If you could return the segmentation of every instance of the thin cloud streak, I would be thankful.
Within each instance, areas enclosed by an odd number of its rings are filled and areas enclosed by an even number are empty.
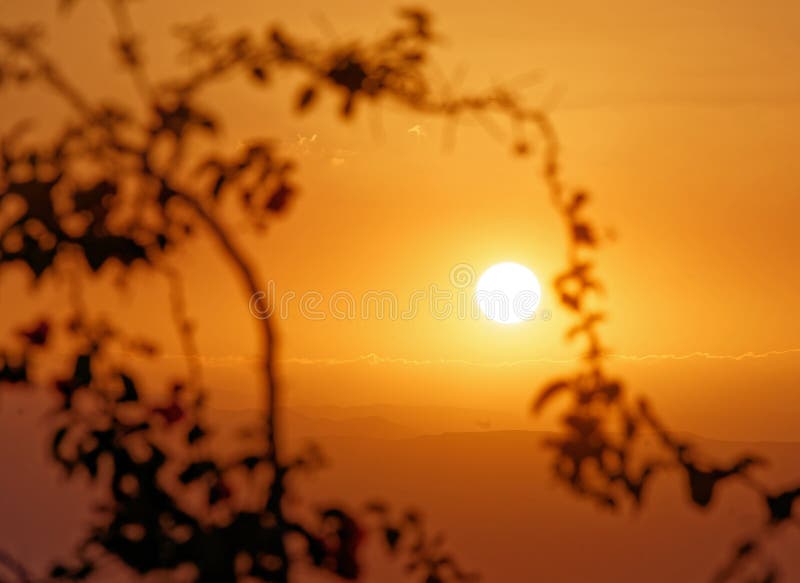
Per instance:
[[[472,361],[463,359],[429,359],[423,360],[381,356],[374,353],[369,353],[355,357],[343,359],[337,358],[313,358],[293,357],[280,360],[288,364],[335,366],[364,362],[370,364],[397,364],[419,366],[460,364],[469,366],[499,368],[504,368],[530,364],[546,363],[551,364],[565,364],[578,361],[576,357],[563,359],[545,358],[522,359],[513,361],[489,362]],[[756,352],[750,351],[739,354],[717,354],[699,351],[682,354],[671,354],[667,353],[636,355],[611,353],[607,356],[614,359],[634,361],[661,360],[686,360],[698,358],[713,360],[727,360],[738,361],[765,358],[782,355],[800,353],[800,347],[781,350],[772,350],[764,352]]]
[[[331,358],[289,357],[278,360],[284,364],[315,366],[338,366],[363,363],[371,365],[397,364],[407,366],[459,365],[489,368],[507,368],[535,364],[567,364],[576,362],[579,358],[551,358],[545,357],[496,362],[476,361],[464,359],[412,359],[401,357],[382,356],[375,353],[368,353],[348,358]],[[777,356],[800,353],[800,347],[777,350],[772,350],[761,352],[750,351],[738,354],[719,354],[701,351],[679,354],[672,353],[632,354],[612,353],[607,356],[613,359],[631,361],[672,360],[679,361],[697,359],[738,361],[763,359]],[[257,361],[256,357],[248,356],[228,355],[224,356],[200,356],[196,357],[202,364],[210,366],[222,366],[253,363]],[[162,358],[173,359],[186,359],[186,356],[178,354],[165,354]]]

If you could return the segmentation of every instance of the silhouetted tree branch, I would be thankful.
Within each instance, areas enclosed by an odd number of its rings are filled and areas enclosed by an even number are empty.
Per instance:
[[[761,568],[754,574],[748,569],[763,550],[762,540],[784,524],[793,521],[793,503],[800,495],[798,488],[775,492],[759,484],[750,474],[750,468],[765,462],[756,456],[744,454],[726,463],[709,460],[696,446],[679,438],[658,419],[645,399],[629,394],[620,379],[610,377],[605,370],[606,350],[598,330],[606,315],[594,307],[594,301],[603,288],[595,273],[592,255],[600,242],[599,230],[585,213],[590,194],[580,189],[567,194],[559,177],[558,150],[554,132],[545,124],[539,127],[548,136],[543,173],[555,207],[564,221],[567,234],[567,266],[553,282],[561,304],[574,315],[575,324],[566,332],[566,340],[582,344],[581,365],[572,375],[553,379],[540,390],[532,406],[536,414],[562,396],[569,400],[561,419],[561,432],[545,444],[554,451],[553,472],[578,494],[589,498],[608,508],[617,508],[627,500],[637,507],[643,504],[646,489],[654,476],[663,471],[676,470],[684,474],[691,501],[699,507],[708,507],[721,484],[735,479],[749,488],[767,512],[767,519],[761,531],[737,546],[729,562],[720,569],[714,580],[718,583],[740,580],[768,583],[779,580],[779,569],[769,557],[761,557]],[[660,447],[655,453],[639,446],[646,435],[654,435]]]
[[[286,514],[286,478],[292,471],[317,465],[313,454],[286,460],[279,447],[278,387],[274,367],[275,335],[269,319],[260,320],[263,388],[266,396],[263,440],[255,436],[240,459],[224,460],[207,454],[214,430],[203,421],[204,389],[193,382],[174,382],[166,400],[153,402],[145,396],[135,372],[114,356],[116,347],[154,357],[156,347],[127,337],[109,322],[92,320],[79,296],[75,300],[76,313],[63,326],[75,347],[72,365],[55,379],[30,379],[31,364],[49,345],[56,323],[44,320],[21,332],[15,354],[4,354],[1,381],[18,384],[52,384],[60,395],[59,424],[52,441],[52,456],[70,474],[80,471],[109,484],[114,501],[102,508],[96,524],[70,564],[53,567],[51,578],[81,580],[96,572],[101,548],[140,573],[177,569],[189,563],[197,570],[197,581],[221,583],[251,576],[266,581],[289,581],[291,563],[302,559],[287,554],[286,538],[299,539],[309,563],[348,579],[358,576],[357,550],[363,534],[354,517],[335,507],[318,512],[318,521],[303,525]],[[248,296],[257,293],[256,274],[223,221],[221,210],[225,200],[234,198],[254,229],[263,229],[269,217],[282,212],[295,191],[288,178],[293,165],[277,156],[268,142],[252,142],[245,152],[234,156],[212,154],[195,161],[186,152],[187,141],[217,132],[219,122],[196,105],[198,88],[234,68],[244,69],[258,83],[265,79],[267,64],[294,62],[276,33],[269,46],[254,52],[239,38],[221,43],[223,54],[212,58],[212,65],[184,80],[151,83],[145,72],[125,1],[109,1],[117,27],[119,56],[137,86],[148,112],[142,119],[126,106],[92,103],[46,55],[34,28],[1,29],[2,79],[23,84],[43,82],[70,104],[78,118],[50,142],[31,148],[24,145],[25,127],[20,126],[2,141],[2,197],[12,217],[1,233],[0,267],[17,263],[26,266],[37,283],[61,275],[63,265],[80,258],[92,273],[104,272],[113,263],[128,277],[136,265],[169,273],[173,318],[190,359],[193,342],[182,293],[167,262],[170,251],[202,229],[212,237],[238,275]],[[414,570],[429,583],[467,579],[455,562],[424,545],[420,520],[414,524],[417,541],[406,550],[419,558]],[[339,55],[327,78],[349,91],[348,115],[355,97],[367,89],[352,84],[363,69]],[[380,51],[388,54],[410,38],[425,39],[426,16],[408,12],[408,21]]]

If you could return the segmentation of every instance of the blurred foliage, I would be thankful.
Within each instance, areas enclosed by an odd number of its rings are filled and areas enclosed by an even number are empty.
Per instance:
[[[533,403],[533,412],[538,413],[557,402],[567,404],[560,417],[560,431],[544,444],[554,452],[553,468],[555,475],[575,492],[612,511],[628,503],[637,509],[645,503],[647,488],[658,473],[673,470],[683,474],[690,500],[696,507],[707,508],[726,482],[737,480],[751,490],[757,503],[762,506],[765,516],[763,528],[735,547],[729,562],[721,567],[714,578],[715,583],[738,581],[750,583],[768,583],[779,580],[779,569],[775,559],[766,553],[764,541],[789,523],[798,521],[793,514],[793,502],[800,497],[800,489],[773,490],[759,483],[749,470],[766,462],[755,455],[743,454],[732,460],[720,461],[710,459],[688,441],[680,438],[660,421],[647,401],[626,391],[622,380],[609,375],[606,369],[607,352],[598,329],[607,315],[593,307],[604,288],[596,275],[592,258],[600,242],[599,229],[585,213],[590,194],[583,190],[569,191],[563,187],[557,172],[549,172],[546,165],[545,174],[554,204],[563,220],[568,237],[567,266],[553,282],[560,302],[573,316],[575,324],[566,331],[566,341],[580,344],[582,348],[579,368],[572,374],[554,379],[540,389]],[[647,446],[648,438],[655,438],[656,448]]]
[[[115,269],[123,278],[135,277],[134,267],[164,272],[171,279],[173,318],[189,355],[194,325],[187,317],[177,274],[169,263],[170,251],[201,232],[209,233],[238,273],[248,294],[255,292],[256,271],[238,247],[228,209],[235,209],[256,232],[265,229],[270,218],[286,211],[295,195],[292,161],[281,156],[272,142],[256,138],[231,155],[212,148],[199,156],[192,147],[204,140],[212,145],[222,126],[222,113],[201,105],[202,86],[240,72],[258,88],[289,66],[300,67],[308,77],[296,104],[299,110],[311,108],[319,91],[332,91],[342,96],[341,115],[353,116],[358,101],[392,95],[411,102],[421,99],[421,64],[431,36],[426,13],[402,10],[399,25],[376,43],[323,48],[293,40],[276,28],[257,40],[247,34],[221,35],[206,23],[177,29],[191,64],[175,78],[151,83],[141,53],[143,42],[133,31],[126,1],[109,2],[117,27],[115,45],[121,66],[129,72],[145,107],[144,112],[120,103],[95,102],[44,52],[42,34],[36,26],[0,27],[0,82],[4,86],[42,84],[71,104],[73,116],[55,138],[31,141],[28,121],[19,122],[0,143],[0,271],[17,264],[29,271],[35,283],[85,277]],[[289,460],[280,448],[273,359],[275,336],[269,321],[263,321],[263,388],[269,399],[262,428],[243,433],[235,457],[217,452],[214,426],[206,419],[205,388],[196,374],[164,388],[164,400],[152,402],[152,390],[143,392],[141,375],[121,353],[158,358],[158,344],[127,337],[110,322],[95,321],[79,297],[67,322],[49,317],[22,331],[1,357],[0,380],[4,386],[51,386],[58,400],[50,455],[69,475],[82,474],[108,488],[110,498],[100,503],[88,533],[71,561],[53,566],[49,578],[78,580],[101,576],[102,555],[112,555],[139,574],[171,572],[178,579],[186,569],[197,582],[289,581],[292,564],[301,562],[344,579],[356,579],[361,571],[359,551],[370,524],[388,551],[407,557],[407,567],[417,580],[433,583],[473,579],[440,549],[443,539],[428,542],[419,516],[410,512],[394,523],[381,503],[355,512],[335,507],[289,508],[287,479],[301,471],[314,471],[323,461],[315,447]],[[35,360],[47,357],[55,330],[74,348],[68,364],[55,378],[34,378]],[[10,566],[12,559],[3,555],[0,564]],[[28,580],[21,565],[16,577]]]

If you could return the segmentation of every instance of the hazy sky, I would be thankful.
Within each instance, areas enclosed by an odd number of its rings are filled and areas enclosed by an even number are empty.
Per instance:
[[[800,198],[797,157],[800,146],[799,4],[792,2],[496,2],[491,4],[448,0],[427,3],[445,37],[435,57],[443,76],[455,80],[463,69],[463,90],[524,78],[530,102],[551,104],[563,144],[567,180],[594,193],[593,214],[617,234],[617,241],[603,248],[599,259],[610,317],[606,332],[620,370],[665,406],[678,425],[712,434],[800,439],[794,420],[800,407],[796,382],[800,368],[800,273],[798,269]],[[454,149],[444,152],[443,123],[388,107],[360,111],[353,124],[340,123],[333,100],[323,100],[309,116],[288,116],[300,80],[288,76],[260,93],[236,82],[222,84],[204,96],[229,114],[224,141],[231,147],[252,135],[270,135],[298,159],[302,194],[265,239],[241,239],[266,280],[274,280],[279,292],[392,290],[402,299],[433,284],[446,287],[452,266],[466,262],[478,271],[505,259],[527,264],[547,286],[541,307],[554,310],[552,319],[508,328],[484,321],[437,320],[424,312],[411,321],[311,321],[296,317],[280,323],[285,379],[297,402],[470,404],[478,407],[521,409],[539,384],[573,355],[561,338],[569,322],[549,293],[549,284],[563,264],[564,237],[531,161],[514,158],[473,119],[458,125]],[[277,20],[306,35],[325,39],[374,34],[392,23],[394,4],[355,1],[145,2],[134,4],[135,23],[147,34],[146,52],[154,74],[175,68],[175,47],[168,35],[172,23],[214,16],[223,28],[256,28]],[[108,53],[110,22],[101,5],[85,0],[68,16],[58,17],[53,2],[0,0],[0,22],[45,20],[51,30],[48,45],[88,90],[127,99],[132,89]],[[178,260],[188,279],[191,309],[206,312],[199,340],[206,357],[245,359],[253,354],[254,328],[238,285],[208,243],[198,243],[182,251]],[[153,278],[114,301],[97,292],[97,309],[132,314],[132,322],[170,341],[163,317],[145,318],[152,308],[165,309],[164,282]],[[0,93],[1,128],[28,112],[46,129],[65,112],[58,103],[35,91],[11,94]],[[59,301],[63,289],[31,297],[19,277],[0,280],[3,330],[43,301]],[[211,375],[234,403],[247,403],[247,362],[214,362]],[[378,363],[369,354],[395,360]]]

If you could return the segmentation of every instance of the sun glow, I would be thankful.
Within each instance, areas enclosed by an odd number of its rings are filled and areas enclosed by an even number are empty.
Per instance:
[[[512,262],[504,262],[493,265],[482,274],[477,283],[475,292],[478,305],[486,317],[493,321],[504,324],[514,324],[533,319],[541,298],[541,287],[537,278],[533,272],[525,266]]]

